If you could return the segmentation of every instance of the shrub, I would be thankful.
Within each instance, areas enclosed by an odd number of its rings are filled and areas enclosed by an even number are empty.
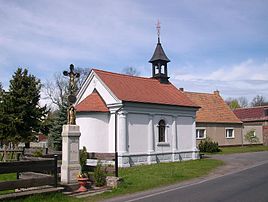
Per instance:
[[[43,155],[43,153],[41,149],[37,149],[39,150],[34,151],[32,155],[34,157],[42,157]]]
[[[219,146],[217,142],[213,142],[211,138],[207,138],[203,141],[202,139],[201,141],[198,146],[198,147],[200,151],[200,152],[204,152],[213,153],[218,152],[220,151]]]
[[[79,151],[80,155],[80,161],[81,171],[82,173],[85,172],[86,168],[87,158],[87,150],[85,146],[84,146],[82,150]]]
[[[245,135],[245,140],[251,143],[251,144],[256,143],[260,142],[259,141],[259,139],[255,134],[255,130],[253,129],[246,133]]]
[[[100,161],[98,161],[97,165],[94,171],[94,177],[95,185],[99,187],[100,186],[101,186],[105,185],[106,181],[106,174],[104,170]]]

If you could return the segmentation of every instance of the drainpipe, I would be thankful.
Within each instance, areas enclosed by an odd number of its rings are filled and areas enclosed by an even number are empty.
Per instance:
[[[117,143],[117,138],[118,140],[117,135],[117,130],[118,132],[117,123],[117,114],[119,110],[122,110],[120,109],[124,106],[121,106],[120,108],[115,111],[115,175],[116,177],[120,176],[118,174],[118,158]]]
[[[242,147],[244,146],[243,141],[243,134],[244,124],[242,123],[241,131],[241,135]]]

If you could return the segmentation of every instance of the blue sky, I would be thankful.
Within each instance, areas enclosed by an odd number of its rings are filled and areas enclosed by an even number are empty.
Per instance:
[[[65,0],[38,0],[16,1],[0,0],[0,80],[7,89],[9,80],[17,67],[27,67],[31,73],[35,75],[43,81],[52,78],[54,73],[68,68],[71,63],[81,67],[91,67],[121,73],[123,68],[130,66],[137,68],[142,76],[151,76],[151,66],[148,62],[152,55],[157,42],[156,23],[159,18],[161,25],[161,40],[163,48],[171,61],[168,67],[171,80],[177,87],[184,87],[187,91],[210,92],[218,89],[224,98],[246,96],[250,101],[257,93],[268,98],[268,0],[262,0],[223,0],[219,1],[207,0],[179,0],[169,1],[137,0],[133,1],[123,0],[79,0],[75,1]]]

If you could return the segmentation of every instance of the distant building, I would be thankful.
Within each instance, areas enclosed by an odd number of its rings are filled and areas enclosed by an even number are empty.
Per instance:
[[[234,112],[240,119],[243,123],[244,126],[243,131],[243,135],[247,134],[249,131],[253,130],[256,136],[258,137],[259,141],[258,143],[261,144],[268,145],[268,106],[259,106],[261,107],[243,108],[235,109]],[[247,143],[249,142],[244,142]]]
[[[242,130],[242,123],[235,115],[229,107],[220,96],[219,91],[215,91],[211,94],[207,93],[185,92],[184,91],[185,95],[195,103],[201,107],[197,112],[196,121],[196,133],[197,145],[199,142],[209,136],[213,141],[218,142],[220,146],[231,146],[240,145],[243,143]]]
[[[80,145],[85,146],[89,152],[114,153],[117,146],[119,166],[124,167],[140,164],[148,164],[160,162],[165,162],[196,159],[199,156],[196,148],[195,131],[195,122],[196,112],[199,108],[196,104],[191,101],[185,94],[169,82],[167,63],[170,62],[165,54],[158,37],[158,42],[153,56],[149,62],[152,63],[152,78],[147,78],[120,74],[94,69],[91,72],[78,93],[76,106],[77,112],[77,123],[80,127],[81,132]]]

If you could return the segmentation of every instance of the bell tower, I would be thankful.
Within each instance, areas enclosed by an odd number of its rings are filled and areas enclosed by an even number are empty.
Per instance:
[[[169,83],[168,79],[169,79],[167,71],[167,63],[170,62],[163,49],[160,42],[160,23],[158,20],[157,26],[158,42],[153,55],[149,62],[152,63],[152,77],[157,79],[162,83]]]

